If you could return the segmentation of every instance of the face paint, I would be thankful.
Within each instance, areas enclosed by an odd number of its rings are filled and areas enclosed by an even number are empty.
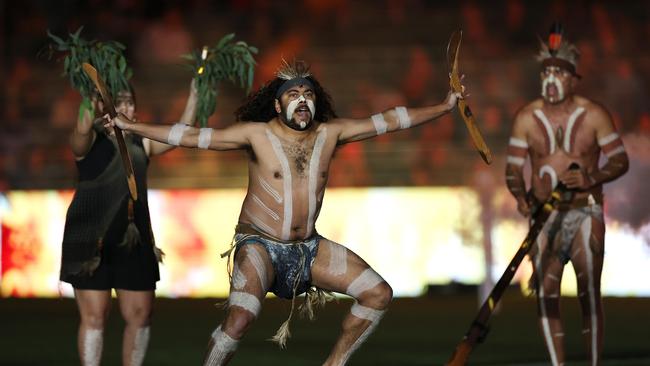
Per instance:
[[[291,101],[288,105],[286,111],[286,124],[290,127],[292,127],[292,123],[298,126],[301,130],[306,128],[308,124],[314,118],[315,112],[315,105],[312,100],[308,99],[301,95],[300,97],[296,99]],[[310,121],[295,121],[292,117],[295,111],[298,107],[301,102],[305,102],[311,114],[309,120]]]
[[[559,79],[555,77],[556,76],[552,73],[543,79],[542,85],[542,89],[541,93],[543,98],[550,103],[557,103],[563,101],[565,98],[564,90],[562,85]],[[548,95],[548,86],[551,85],[555,87],[557,92],[557,96]]]

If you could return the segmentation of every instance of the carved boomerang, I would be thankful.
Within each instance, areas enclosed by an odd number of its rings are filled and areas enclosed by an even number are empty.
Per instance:
[[[486,144],[472,113],[464,99],[458,99],[458,105],[460,113],[465,123],[471,137],[474,145],[484,161],[489,165],[492,161],[492,155],[490,150]],[[462,30],[458,30],[453,33],[450,38],[447,49],[447,58],[450,80],[450,86],[454,92],[462,92],[462,88],[458,70],[458,55],[462,38]]]
[[[122,131],[119,127],[114,126],[115,134],[123,164],[126,174],[128,186],[131,198],[135,201],[137,201],[137,188],[130,156],[127,149],[123,136]],[[105,84],[94,67],[88,63],[83,63],[83,67],[84,71],[93,82],[97,88],[102,98],[106,110],[111,117],[115,118],[117,115],[111,96],[108,92]]]

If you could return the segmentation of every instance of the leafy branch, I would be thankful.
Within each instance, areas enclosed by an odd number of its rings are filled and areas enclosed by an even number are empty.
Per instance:
[[[258,49],[242,41],[234,41],[235,34],[231,33],[221,38],[215,46],[203,48],[181,56],[190,61],[189,67],[194,71],[198,98],[196,116],[201,126],[206,127],[209,116],[213,114],[216,108],[216,100],[218,93],[218,86],[222,81],[227,80],[249,92],[253,84],[255,62],[253,55],[258,53]]]
[[[128,67],[123,53],[126,48],[123,44],[115,41],[100,42],[95,40],[88,41],[81,37],[82,26],[75,32],[69,34],[69,38],[65,40],[53,34],[48,29],[47,34],[52,41],[52,48],[64,54],[64,67],[63,76],[68,76],[72,87],[80,92],[83,98],[89,99],[96,93],[94,84],[83,71],[82,64],[86,62],[94,66],[106,83],[109,90],[115,99],[118,92],[129,89],[128,81],[132,75],[132,69]]]

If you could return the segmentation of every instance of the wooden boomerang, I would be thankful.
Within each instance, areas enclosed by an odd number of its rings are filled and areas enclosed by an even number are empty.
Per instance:
[[[464,99],[458,99],[458,104],[459,110],[469,132],[475,147],[484,161],[489,165],[492,161],[492,155],[490,150],[486,144],[482,135],[477,125],[471,110]],[[458,71],[458,55],[462,37],[462,31],[458,30],[453,33],[450,38],[447,49],[447,57],[450,79],[450,85],[453,91],[461,94],[462,88]]]
[[[477,344],[481,343],[487,334],[488,329],[488,322],[494,309],[514,276],[517,269],[528,252],[529,252],[552,212],[560,201],[571,202],[574,193],[561,183],[560,183],[552,193],[550,198],[537,210],[533,217],[533,224],[526,237],[513,257],[501,277],[495,285],[472,322],[469,329],[463,338],[458,344],[453,354],[446,364],[446,366],[465,366],[470,354]]]
[[[115,134],[123,164],[126,174],[128,186],[131,198],[135,201],[137,201],[137,188],[130,156],[127,149],[123,136],[122,131],[118,126],[114,126]],[[83,63],[83,67],[84,71],[93,82],[99,91],[107,111],[112,118],[116,118],[117,114],[111,96],[108,92],[105,84],[94,67],[88,63]]]

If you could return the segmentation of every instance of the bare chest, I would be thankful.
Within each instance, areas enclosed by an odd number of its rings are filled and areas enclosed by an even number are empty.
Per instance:
[[[586,113],[583,107],[579,107],[570,113],[558,113],[554,114],[546,113],[540,109],[534,110],[534,125],[530,130],[529,139],[531,152],[534,157],[546,157],[557,154],[574,156],[592,153],[596,147],[595,131],[586,123]]]

